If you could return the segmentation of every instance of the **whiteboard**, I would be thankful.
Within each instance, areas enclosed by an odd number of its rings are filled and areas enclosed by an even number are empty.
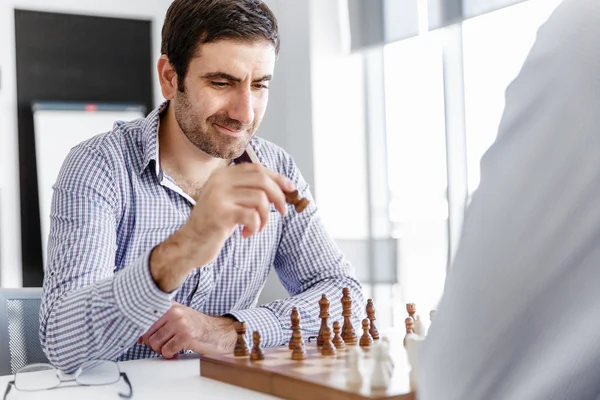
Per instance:
[[[35,103],[33,108],[38,188],[41,233],[42,237],[42,250],[44,270],[46,266],[46,257],[49,232],[51,203],[54,185],[62,165],[70,150],[78,144],[99,134],[110,131],[116,121],[130,121],[144,116],[144,107],[138,106],[116,105],[104,105],[60,103]]]

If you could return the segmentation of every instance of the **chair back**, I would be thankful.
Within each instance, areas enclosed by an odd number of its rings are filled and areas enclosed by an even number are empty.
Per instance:
[[[18,289],[0,289],[0,376],[13,374],[26,365],[36,363],[49,363],[41,347],[39,336],[39,314],[42,288],[20,288]]]

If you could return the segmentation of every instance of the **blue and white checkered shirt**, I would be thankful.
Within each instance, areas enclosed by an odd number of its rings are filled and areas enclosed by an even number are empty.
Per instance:
[[[157,356],[152,350],[136,342],[176,301],[206,314],[217,316],[229,313],[247,324],[247,341],[255,330],[261,331],[263,346],[285,345],[289,338],[291,307],[298,306],[305,335],[317,333],[320,323],[318,302],[323,293],[329,297],[331,320],[341,320],[342,287],[350,287],[356,328],[364,315],[362,290],[352,268],[324,229],[306,182],[288,154],[270,142],[256,138],[249,142],[261,163],[291,179],[302,196],[312,201],[307,209],[298,214],[291,206],[286,216],[281,216],[273,207],[266,229],[248,239],[242,239],[241,228],[234,231],[215,261],[193,270],[179,289],[168,295],[158,289],[149,271],[148,259],[151,249],[175,232],[186,222],[195,203],[160,167],[158,160],[158,124],[166,103],[146,118],[128,122],[117,122],[112,131],[95,137],[75,147],[66,158],[54,187],[47,263],[40,315],[40,334],[42,345],[50,362],[62,370],[71,371],[88,359],[125,360]],[[291,297],[257,307],[257,300],[270,271],[272,265]]]

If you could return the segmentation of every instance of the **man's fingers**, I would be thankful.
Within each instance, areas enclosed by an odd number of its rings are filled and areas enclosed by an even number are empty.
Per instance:
[[[243,188],[235,190],[235,202],[239,205],[245,208],[255,209],[259,216],[260,222],[259,231],[262,230],[267,223],[269,218],[269,201],[265,192],[257,189],[249,189]]]
[[[141,340],[142,343],[148,343],[148,340],[150,336],[151,336],[168,322],[168,318],[169,312],[168,312],[164,315],[151,326],[146,333],[142,336],[138,342]]]
[[[286,201],[284,191],[292,191],[296,188],[289,179],[278,173],[260,165],[254,164],[245,164],[230,168],[246,167],[235,171],[241,171],[234,175],[231,183],[234,187],[259,189],[265,192],[269,201],[274,204],[278,211],[283,215],[287,212]]]
[[[171,359],[177,357],[180,350],[185,350],[183,344],[178,335],[172,337],[169,341],[162,346],[159,352],[164,358]]]
[[[162,347],[174,337],[176,332],[173,329],[173,324],[166,324],[149,337],[146,343],[152,350],[158,353],[162,353],[161,352]]]
[[[255,209],[242,207],[240,206],[236,211],[236,220],[238,224],[244,226],[242,233],[243,237],[247,238],[259,232],[261,225],[260,217]]]

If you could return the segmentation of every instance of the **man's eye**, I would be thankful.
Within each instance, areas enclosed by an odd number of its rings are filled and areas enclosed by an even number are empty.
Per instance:
[[[228,86],[228,83],[226,82],[220,82],[214,81],[210,83],[212,84],[212,85],[216,87],[224,87]]]
[[[264,90],[268,89],[268,86],[263,84],[258,84],[254,85],[255,88],[260,90]]]

